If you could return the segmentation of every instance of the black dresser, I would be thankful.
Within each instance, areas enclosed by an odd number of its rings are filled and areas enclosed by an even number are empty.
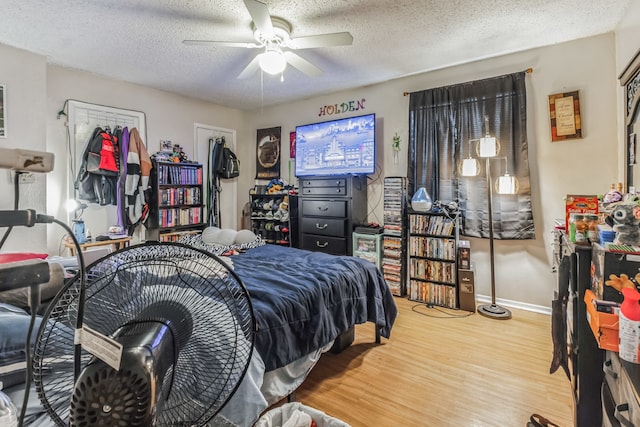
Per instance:
[[[352,233],[355,226],[365,224],[367,217],[367,177],[353,175],[327,177],[311,177],[301,178],[299,191],[298,208],[299,248],[338,255],[352,255]]]

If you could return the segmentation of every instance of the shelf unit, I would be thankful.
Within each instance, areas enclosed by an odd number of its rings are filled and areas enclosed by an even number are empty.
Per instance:
[[[283,194],[250,194],[250,204],[251,228],[256,235],[260,235],[265,242],[278,245],[291,246],[290,231],[289,195],[285,193]]]
[[[446,214],[439,212],[423,212],[409,211],[408,259],[409,299],[424,303],[458,309],[457,260],[458,232],[458,218],[449,218]]]
[[[153,161],[153,167],[150,178],[153,195],[150,201],[150,219],[147,231],[147,240],[170,241],[176,241],[185,234],[200,233],[206,225],[206,219],[204,215],[204,207],[203,170],[201,164],[193,163],[176,163],[157,161]]]
[[[407,177],[385,177],[384,182],[384,226],[382,272],[385,280],[392,294],[398,296],[406,296],[406,248],[407,232],[406,228],[407,182]]]

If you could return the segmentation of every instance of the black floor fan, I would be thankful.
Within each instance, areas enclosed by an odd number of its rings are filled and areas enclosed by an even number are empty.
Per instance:
[[[80,275],[70,281],[51,304],[43,319],[34,350],[34,379],[39,398],[56,425],[93,426],[201,426],[213,418],[231,397],[246,373],[253,350],[255,321],[249,296],[240,279],[224,262],[210,253],[179,244],[153,243],[122,249],[87,267],[84,308],[79,298],[82,281]],[[119,370],[108,365],[109,357],[97,357],[83,348],[79,366],[74,367],[74,340],[76,319],[79,313],[84,311],[82,337],[88,334],[100,343],[101,337],[110,337],[123,347]]]

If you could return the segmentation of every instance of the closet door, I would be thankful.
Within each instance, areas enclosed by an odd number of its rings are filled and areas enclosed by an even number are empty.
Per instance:
[[[203,175],[205,178],[205,200],[211,201],[206,184],[210,176],[208,166],[210,154],[209,151],[209,140],[224,137],[227,146],[236,153],[236,130],[228,129],[197,123],[194,126],[194,160],[203,165]],[[238,229],[238,216],[237,179],[232,179],[220,180],[221,190],[218,202],[221,214],[221,223],[216,226],[222,228],[227,228]],[[208,215],[205,221],[209,222]]]

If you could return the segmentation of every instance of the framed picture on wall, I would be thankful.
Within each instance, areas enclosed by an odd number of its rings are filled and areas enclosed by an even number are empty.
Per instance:
[[[260,129],[257,130],[256,168],[256,179],[273,179],[280,178],[281,127],[272,127],[274,128]]]
[[[573,139],[578,139],[582,138],[582,121],[580,112],[579,91],[572,91],[574,92],[561,93],[549,95],[549,107],[551,131],[551,136],[552,142]]]
[[[290,142],[290,158],[293,159],[296,157],[296,132],[290,132],[289,138]]]
[[[6,88],[4,84],[0,84],[0,138],[6,138],[7,134],[6,121]]]

